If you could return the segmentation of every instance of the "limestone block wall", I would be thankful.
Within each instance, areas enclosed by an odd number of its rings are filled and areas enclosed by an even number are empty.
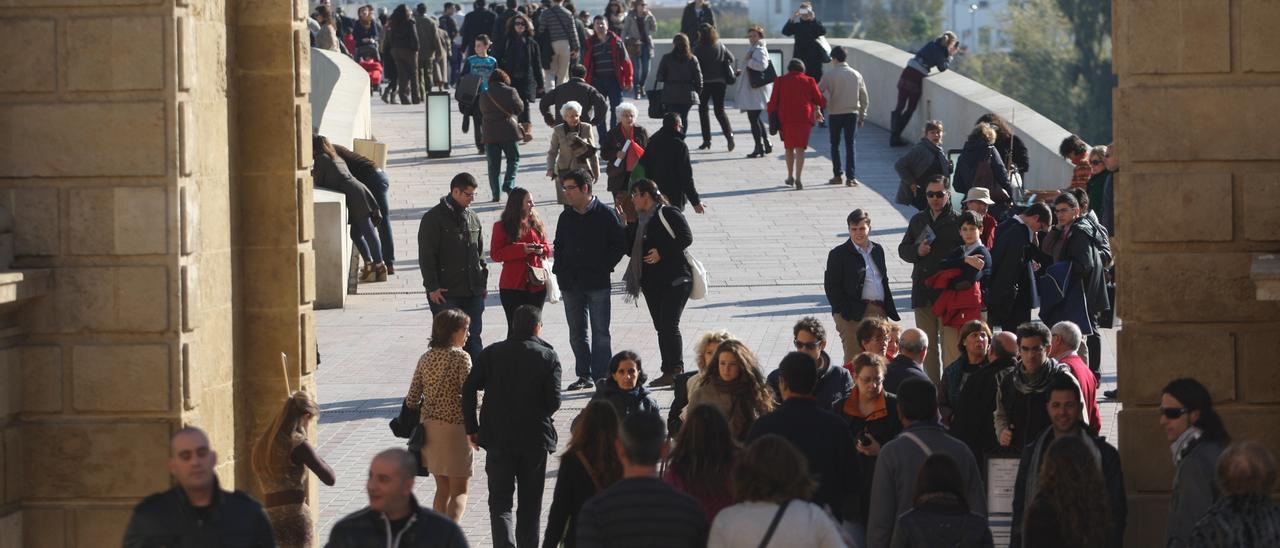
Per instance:
[[[1116,182],[1119,312],[1125,322],[1118,338],[1119,385],[1125,409],[1120,413],[1120,444],[1130,491],[1129,546],[1157,546],[1163,539],[1172,467],[1155,410],[1162,386],[1175,377],[1193,376],[1208,386],[1234,438],[1262,440],[1272,451],[1280,453],[1280,303],[1259,301],[1249,274],[1254,253],[1280,251],[1280,215],[1273,195],[1280,190],[1280,144],[1272,134],[1280,118],[1280,64],[1273,52],[1272,30],[1280,20],[1280,3],[1266,0],[1125,0],[1114,2],[1115,67],[1120,81],[1115,96],[1115,131],[1121,170]]]

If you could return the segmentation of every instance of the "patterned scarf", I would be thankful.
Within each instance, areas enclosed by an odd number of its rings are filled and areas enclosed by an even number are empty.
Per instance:
[[[625,289],[624,302],[635,303],[637,307],[640,293],[640,280],[643,261],[643,243],[648,224],[661,206],[657,204],[648,212],[638,211],[638,222],[635,239],[632,246],[628,268],[624,276]]]
[[[1069,370],[1067,366],[1054,360],[1050,359],[1033,374],[1028,375],[1024,367],[1019,366],[1014,368],[1010,373],[1014,387],[1022,394],[1040,393],[1046,390],[1056,373],[1063,373]]]

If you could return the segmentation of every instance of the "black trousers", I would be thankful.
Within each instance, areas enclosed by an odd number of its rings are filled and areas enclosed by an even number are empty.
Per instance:
[[[732,129],[724,107],[727,86],[724,82],[704,83],[701,101],[698,109],[702,135],[704,141],[710,141],[711,131],[709,120],[709,107],[714,106],[715,115],[724,137],[728,140],[732,140]]]
[[[761,110],[748,110],[747,113],[754,144],[755,148],[762,151],[766,143],[769,143],[769,138],[768,129],[763,119]]]
[[[517,308],[524,305],[534,305],[540,310],[542,309],[546,299],[546,293],[545,289],[537,292],[532,292],[523,290],[509,289],[500,289],[499,294],[500,300],[504,310],[509,331],[511,328],[514,315]]]
[[[679,322],[692,290],[692,281],[687,281],[674,286],[642,287],[642,291],[657,333],[660,352],[662,360],[661,369],[662,373],[678,374],[684,371],[682,335],[680,331]]]
[[[490,513],[492,541],[495,548],[537,548],[540,540],[540,518],[548,453],[543,448],[520,450],[487,450],[485,469],[488,481],[489,496],[488,505]],[[513,497],[518,488],[519,499],[514,524],[512,515]]]

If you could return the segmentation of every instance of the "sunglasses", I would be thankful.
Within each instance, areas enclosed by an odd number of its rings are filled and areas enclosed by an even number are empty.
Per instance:
[[[929,198],[944,198],[946,195],[946,193],[941,191],[928,191],[925,195]]]
[[[1190,411],[1188,408],[1160,408],[1160,413],[1166,418],[1172,420],[1178,419]]]
[[[1098,166],[1103,164],[1103,162],[1099,160],[1092,160],[1088,163],[1095,166]]]
[[[808,349],[811,350],[817,349],[819,346],[821,341],[809,342],[803,342],[799,340],[794,340],[793,342],[795,347],[800,350]]]

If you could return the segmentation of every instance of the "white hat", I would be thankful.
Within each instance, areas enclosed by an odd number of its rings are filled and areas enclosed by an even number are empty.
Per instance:
[[[990,205],[994,205],[995,203],[990,197],[990,192],[988,189],[979,187],[973,187],[968,190],[963,201],[965,202],[974,201],[978,201]]]

